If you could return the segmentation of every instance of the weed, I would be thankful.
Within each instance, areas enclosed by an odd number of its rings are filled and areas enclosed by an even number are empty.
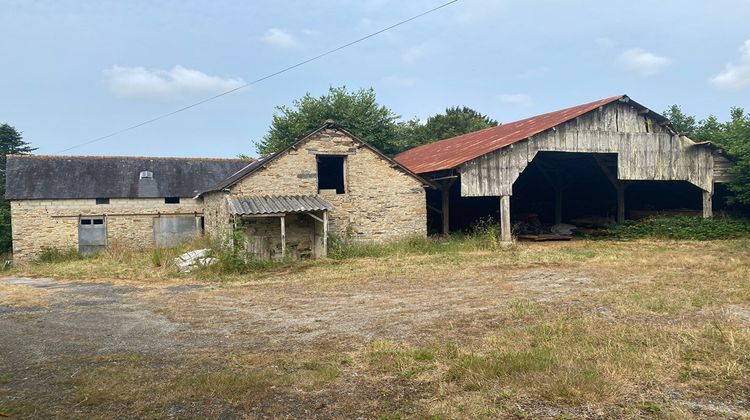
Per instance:
[[[72,248],[68,249],[49,248],[43,247],[37,259],[37,262],[44,263],[57,263],[80,260],[84,257],[76,250]]]

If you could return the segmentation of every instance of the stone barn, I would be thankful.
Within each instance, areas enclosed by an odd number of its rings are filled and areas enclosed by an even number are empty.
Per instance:
[[[383,154],[363,140],[329,120],[324,125],[282,151],[260,159],[201,194],[204,202],[206,232],[219,239],[240,231],[247,251],[261,259],[278,259],[285,255],[295,258],[326,256],[329,233],[343,240],[376,242],[426,234],[426,188],[431,184]]]
[[[200,159],[133,157],[88,157],[7,155],[6,198],[10,201],[14,260],[25,261],[36,258],[44,248],[63,250],[76,249],[83,253],[93,253],[113,244],[141,248],[172,246],[202,232],[204,224],[203,203],[196,195],[246,166],[249,161],[245,159]]]
[[[697,143],[676,132],[667,119],[623,95],[609,98],[509,123],[417,147],[395,156],[395,160],[412,171],[440,186],[440,191],[427,197],[432,230],[447,232],[453,229],[464,229],[484,216],[500,219],[503,241],[511,241],[511,221],[519,222],[533,218],[546,225],[596,220],[622,221],[660,212],[711,216],[715,185],[727,181],[730,162],[718,149],[708,143]]]

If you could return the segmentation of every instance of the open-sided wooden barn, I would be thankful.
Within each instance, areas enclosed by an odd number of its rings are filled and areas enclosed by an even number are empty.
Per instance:
[[[631,215],[666,209],[698,209],[704,217],[711,217],[714,185],[726,181],[729,162],[716,147],[706,142],[697,143],[678,133],[667,119],[623,95],[613,97],[501,125],[414,148],[396,156],[395,160],[410,170],[440,185],[441,195],[428,200],[428,207],[441,214],[442,230],[446,234],[452,227],[460,228],[482,216],[500,213],[503,241],[511,240],[511,214],[522,216],[532,213],[551,224],[586,216],[610,217],[620,223]]]

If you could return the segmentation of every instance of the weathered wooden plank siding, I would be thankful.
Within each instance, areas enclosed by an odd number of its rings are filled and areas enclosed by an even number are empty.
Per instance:
[[[699,146],[685,137],[673,135],[657,123],[627,104],[616,103],[609,105],[503,149],[492,152],[467,162],[459,168],[461,175],[461,195],[466,196],[493,196],[512,195],[512,185],[536,155],[538,151],[555,151],[593,153],[618,153],[618,180],[682,180],[687,181],[707,191],[713,191],[715,157],[710,148]],[[726,173],[729,163],[721,163],[720,174]]]

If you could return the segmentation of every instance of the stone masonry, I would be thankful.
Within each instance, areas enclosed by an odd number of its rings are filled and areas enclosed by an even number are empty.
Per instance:
[[[338,236],[358,241],[382,241],[411,236],[426,236],[426,217],[425,194],[422,182],[396,167],[389,161],[343,132],[333,128],[325,128],[314,134],[306,140],[232,186],[229,192],[213,192],[205,195],[206,217],[206,231],[214,236],[231,228],[231,220],[224,199],[225,194],[244,196],[275,195],[318,195],[317,168],[316,155],[337,155],[346,156],[344,167],[345,193],[336,195],[335,191],[323,190],[319,195],[335,207],[329,213],[330,231]]]
[[[37,200],[11,200],[11,212],[13,243],[13,258],[17,261],[28,261],[37,257],[43,248],[54,248],[62,250],[77,249],[78,243],[78,225],[80,216],[105,216],[108,245],[120,245],[128,247],[146,248],[154,246],[153,219],[162,215],[203,216],[203,206],[201,201],[190,198],[182,198],[179,204],[165,204],[163,198],[145,198],[121,199],[111,198],[109,204],[97,205],[94,199]]]

